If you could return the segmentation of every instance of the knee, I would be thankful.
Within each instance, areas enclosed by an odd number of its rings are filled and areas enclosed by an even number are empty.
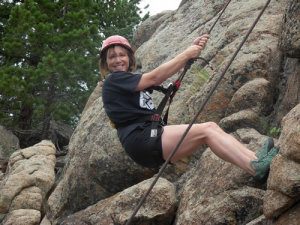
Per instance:
[[[213,122],[207,122],[202,125],[204,125],[206,130],[220,130],[221,129],[217,123]]]
[[[217,123],[213,122],[206,122],[202,124],[201,125],[201,130],[204,135],[205,138],[213,137],[218,134],[223,133],[223,131],[219,126]]]
[[[194,133],[202,138],[208,138],[213,137],[213,136],[223,132],[223,130],[214,122],[204,122],[206,123],[195,124],[194,127],[196,129],[193,129]]]

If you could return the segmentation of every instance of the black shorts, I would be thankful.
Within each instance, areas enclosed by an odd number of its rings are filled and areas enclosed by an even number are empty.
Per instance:
[[[152,129],[151,122],[147,122],[143,124],[136,127],[126,138],[122,144],[125,150],[130,157],[137,163],[142,166],[152,168],[156,168],[162,165],[166,161],[163,159],[162,148],[162,142],[161,137],[163,130],[163,126],[158,125],[157,129],[157,137],[150,137],[151,127]]]

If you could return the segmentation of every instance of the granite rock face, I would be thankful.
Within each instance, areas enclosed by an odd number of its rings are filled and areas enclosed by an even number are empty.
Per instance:
[[[0,213],[5,216],[3,223],[3,225],[8,225],[12,224],[21,225],[33,225],[38,224],[41,220],[42,212],[44,209],[44,202],[47,194],[53,185],[55,180],[55,174],[54,170],[56,158],[55,157],[55,147],[53,143],[45,140],[31,147],[15,151],[10,157],[8,164],[7,172],[0,185]]]

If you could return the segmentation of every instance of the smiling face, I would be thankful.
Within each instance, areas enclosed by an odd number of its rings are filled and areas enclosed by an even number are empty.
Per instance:
[[[123,71],[126,72],[129,70],[129,58],[127,49],[124,48],[120,46],[113,46],[107,50],[106,61],[108,70],[111,72]]]

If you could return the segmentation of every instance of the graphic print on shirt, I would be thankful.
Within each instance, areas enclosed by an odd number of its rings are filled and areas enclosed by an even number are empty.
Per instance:
[[[149,92],[147,91],[143,92],[142,90],[140,93],[140,107],[143,108],[147,109],[152,110],[155,108],[154,105],[154,104],[151,97]]]

